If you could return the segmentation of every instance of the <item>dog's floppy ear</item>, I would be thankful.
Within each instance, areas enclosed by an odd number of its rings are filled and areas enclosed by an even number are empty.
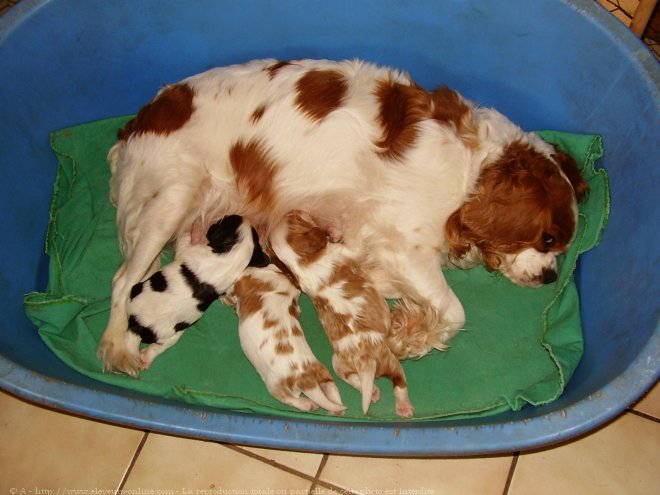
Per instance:
[[[564,174],[565,174],[574,190],[578,201],[584,198],[588,189],[588,183],[583,179],[575,161],[571,156],[555,147],[556,151],[553,155],[553,158]]]
[[[468,226],[475,213],[470,208],[469,204],[464,204],[450,216],[445,226],[445,236],[449,246],[450,257],[455,261],[459,260],[463,257],[471,250],[473,246],[479,250],[480,255],[488,270],[494,270],[500,265],[501,261],[500,257],[497,253],[490,245],[490,243],[481,238]]]
[[[466,254],[470,249],[471,243],[465,234],[467,227],[464,226],[461,217],[461,209],[459,208],[451,214],[445,226],[445,234],[449,247],[450,254],[454,257],[460,258]]]
[[[262,249],[259,241],[259,237],[255,229],[252,227],[252,237],[254,246],[252,256],[247,266],[259,268],[266,267],[270,262],[269,258]]]

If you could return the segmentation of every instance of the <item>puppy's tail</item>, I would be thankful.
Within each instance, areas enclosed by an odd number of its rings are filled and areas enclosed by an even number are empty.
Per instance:
[[[358,373],[360,384],[360,388],[362,395],[362,409],[364,414],[366,414],[371,403],[374,392],[375,384],[374,385],[377,366],[375,359],[369,359],[358,369]]]

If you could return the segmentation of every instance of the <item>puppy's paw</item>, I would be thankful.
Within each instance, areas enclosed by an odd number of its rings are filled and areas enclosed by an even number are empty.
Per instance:
[[[148,352],[143,351],[140,353],[139,366],[140,366],[140,370],[144,371],[148,370],[152,362],[152,359],[150,359],[147,353]]]
[[[375,385],[374,385],[372,394],[371,399],[371,404],[376,403],[380,400],[381,396],[381,393],[379,388]]]
[[[403,401],[397,401],[395,406],[395,410],[398,416],[407,419],[412,418],[414,413],[414,408],[409,401],[401,400]]]

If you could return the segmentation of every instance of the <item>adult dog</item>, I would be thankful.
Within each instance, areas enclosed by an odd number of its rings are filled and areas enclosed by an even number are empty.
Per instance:
[[[430,346],[441,348],[465,324],[464,310],[442,274],[441,267],[454,261],[462,266],[482,262],[523,286],[536,286],[556,279],[556,256],[569,246],[577,226],[577,202],[586,188],[572,159],[531,133],[526,133],[494,109],[478,108],[445,86],[428,93],[405,73],[359,61],[300,60],[292,62],[261,60],[209,71],[167,86],[122,129],[108,157],[112,173],[111,196],[117,207],[117,223],[124,262],[114,277],[110,319],[98,350],[106,370],[123,371],[127,365],[123,340],[127,325],[126,304],[132,286],[159,268],[159,253],[172,238],[205,229],[211,221],[230,213],[245,216],[266,239],[270,227],[291,210],[305,210],[334,241],[341,241],[362,252],[362,265],[385,297],[403,297],[406,306],[421,309]]]

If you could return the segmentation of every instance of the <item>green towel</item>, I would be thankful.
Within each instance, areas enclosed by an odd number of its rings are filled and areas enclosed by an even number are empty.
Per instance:
[[[336,379],[347,410],[345,417],[331,417],[322,410],[307,414],[274,400],[240,349],[235,311],[215,301],[199,322],[185,333],[178,344],[156,359],[151,368],[136,379],[120,375],[103,373],[95,349],[108,320],[112,277],[121,261],[115,226],[115,210],[108,200],[109,169],[105,158],[118,130],[130,117],[122,117],[72,127],[52,133],[51,144],[60,163],[54,187],[46,249],[50,257],[48,290],[44,293],[29,293],[25,299],[26,310],[48,347],[69,366],[100,381],[186,403],[286,417],[319,418],[331,421],[396,421],[391,383],[384,379],[377,379],[383,398],[363,416],[358,391]],[[594,162],[602,153],[600,137],[543,132],[542,136],[574,156],[591,188],[580,208],[579,232],[570,251],[560,258],[559,281],[534,290],[515,286],[504,277],[478,268],[466,271],[446,270],[447,279],[466,308],[467,327],[451,341],[451,348],[444,352],[434,351],[421,359],[403,362],[417,420],[487,415],[550,402],[560,395],[582,356],[583,347],[578,296],[572,275],[579,254],[597,245],[609,211],[608,181],[604,170],[594,170]],[[331,350],[309,300],[304,295],[301,299],[303,329],[316,356],[331,370]]]

